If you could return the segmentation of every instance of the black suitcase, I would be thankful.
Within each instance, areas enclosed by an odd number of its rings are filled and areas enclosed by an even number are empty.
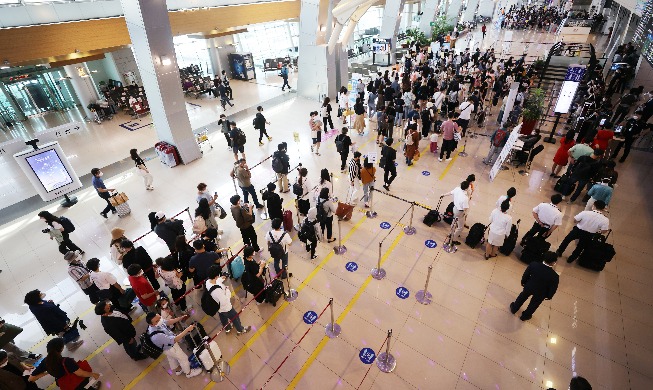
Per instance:
[[[430,210],[424,218],[423,223],[430,227],[431,227],[434,223],[442,221],[442,217],[439,212],[443,197],[440,197],[438,204],[435,210]]]
[[[448,224],[452,224],[453,220],[453,212],[454,204],[452,201],[447,207],[445,212],[442,216],[442,220]]]
[[[275,279],[267,288],[266,295],[266,301],[274,306],[275,306],[280,297],[284,295],[285,291],[284,290],[283,282],[279,279]]]
[[[516,246],[517,241],[518,237],[518,227],[520,220],[518,220],[517,223],[512,225],[510,234],[505,240],[503,245],[499,249],[500,253],[506,256],[510,255]]]
[[[568,196],[572,194],[575,189],[575,183],[572,181],[571,176],[566,172],[556,183],[553,190],[564,196]]]
[[[597,233],[597,237],[592,240],[581,254],[578,260],[579,266],[597,271],[602,271],[604,268],[606,263],[611,261],[616,253],[612,244],[605,242],[611,231],[609,231],[607,236],[603,236]]]
[[[476,223],[472,225],[466,238],[465,243],[472,248],[475,248],[483,239],[486,230],[486,226],[480,223]]]
[[[551,245],[550,243],[546,241],[543,237],[539,236],[535,236],[526,241],[520,257],[521,261],[527,264],[534,262],[541,262],[543,259],[543,255],[550,249]]]

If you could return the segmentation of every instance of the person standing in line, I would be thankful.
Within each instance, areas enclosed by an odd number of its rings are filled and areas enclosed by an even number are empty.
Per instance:
[[[281,76],[283,80],[282,89],[284,92],[286,85],[290,91],[291,88],[288,82],[289,74],[287,63],[284,62],[280,71],[280,76]]]
[[[283,250],[283,255],[279,258],[274,258],[274,264],[275,272],[277,275],[283,272],[281,279],[286,279],[287,277],[286,270],[288,266],[288,245],[292,244],[292,239],[289,234],[281,229],[282,225],[282,219],[276,218],[271,221],[271,230],[267,233],[266,239],[269,249],[271,245],[280,244]]]
[[[232,151],[233,151],[236,162],[238,162],[238,153],[240,152],[242,160],[246,158],[244,150],[244,146],[246,139],[242,130],[237,127],[236,122],[232,121],[230,123],[231,129],[229,133],[229,137],[231,138]]]
[[[10,359],[10,353],[0,348],[0,390],[40,390],[36,383],[28,381],[28,376],[23,375],[26,370],[30,370],[31,367],[21,362],[17,364]]]
[[[354,144],[351,139],[348,135],[348,127],[343,127],[340,134],[335,138],[335,142],[341,142],[341,147],[338,152],[341,158],[341,165],[340,167],[341,173],[345,173],[345,168],[350,149],[350,147]]]
[[[463,181],[460,186],[447,193],[441,195],[441,197],[452,195],[454,204],[453,213],[454,220],[457,224],[452,238],[452,243],[455,245],[461,245],[457,238],[460,238],[464,226],[469,207],[469,199],[467,191],[469,187],[469,182]]]
[[[549,251],[544,254],[543,258],[543,262],[533,262],[528,265],[521,279],[522,291],[517,297],[509,306],[511,314],[516,314],[517,312],[529,297],[531,297],[528,307],[522,312],[520,318],[523,321],[530,320],[541,303],[545,300],[551,300],[555,294],[557,290],[559,282],[559,276],[553,268],[557,262],[557,258],[555,253]]]
[[[454,135],[458,130],[458,126],[453,120],[454,116],[455,116],[454,112],[449,112],[447,120],[440,127],[442,132],[443,138],[443,142],[441,148],[440,155],[438,161],[441,163],[446,151],[446,160],[449,161],[451,160],[451,152],[455,150],[456,141],[455,140]]]
[[[123,240],[127,240],[127,238],[124,234],[126,230],[119,228],[115,228],[111,230],[110,253],[110,257],[112,261],[119,265],[122,263],[125,251],[120,245]]]
[[[613,193],[613,189],[610,185],[611,181],[611,177],[606,178],[602,178],[600,183],[594,184],[590,189],[587,194],[590,197],[586,205],[585,210],[591,210],[594,204],[598,199],[604,202],[607,209]]]
[[[116,189],[111,188],[107,189],[102,179],[103,173],[99,168],[93,168],[90,173],[93,175],[92,184],[96,191],[99,197],[100,197],[106,201],[107,205],[104,210],[100,212],[100,215],[105,218],[108,218],[107,214],[110,210],[114,214],[118,213],[116,209],[109,201],[110,197],[110,193]]]
[[[366,126],[365,123],[365,108],[363,103],[363,99],[358,97],[354,106],[354,112],[356,115],[353,127],[358,133],[359,135],[363,135]]]
[[[93,258],[88,261],[86,266],[90,271],[90,277],[92,282],[97,286],[99,290],[97,294],[100,300],[110,300],[115,307],[121,307],[121,300],[125,295],[125,291],[112,273],[99,270],[100,259]],[[133,308],[130,301],[127,307],[123,307],[123,308],[129,311]]]
[[[563,199],[560,194],[553,194],[550,199],[550,203],[539,203],[532,211],[535,221],[531,229],[525,234],[520,243],[522,248],[529,239],[537,235],[546,239],[562,224],[562,213],[557,206]]]
[[[141,307],[146,307],[146,311],[149,312],[155,311],[155,305],[159,295],[159,291],[155,290],[144,275],[143,270],[139,264],[131,264],[127,270],[129,283],[140,303]]]
[[[325,97],[324,101],[321,107],[321,113],[323,124],[325,129],[329,128],[332,132],[335,128],[332,119],[332,108],[330,104],[330,99],[329,97]]]
[[[278,218],[283,219],[283,202],[279,194],[275,193],[276,185],[273,183],[268,183],[266,191],[262,195],[262,199],[266,204],[267,212],[270,219]]]
[[[259,130],[260,133],[259,138],[259,145],[261,146],[263,145],[262,141],[264,134],[267,138],[269,142],[273,139],[267,134],[266,125],[270,125],[270,122],[266,120],[262,113],[263,111],[263,107],[258,105],[257,109],[257,113],[255,117],[255,124],[254,128]]]
[[[626,116],[631,108],[637,101],[637,97],[633,93],[632,89],[625,94],[618,100],[616,108],[610,122],[615,124],[621,122]]]
[[[510,201],[509,202],[509,209],[512,208],[512,199],[516,196],[517,192],[515,188],[511,187],[507,190],[506,195],[501,195],[498,199],[496,203],[496,207],[497,209],[501,208],[501,204],[506,200]],[[471,196],[470,194],[470,198],[471,200]]]
[[[233,100],[233,91],[231,87],[230,88],[230,83],[226,73],[226,70],[222,70],[221,74],[222,76],[222,83],[223,83],[225,87],[225,91],[228,96],[229,100]]]
[[[220,215],[220,213],[217,209],[217,201],[218,195],[215,191],[212,195],[208,189],[206,184],[202,182],[197,185],[197,189],[198,191],[196,199],[198,206],[202,199],[205,199],[207,203],[210,210],[209,216],[206,218],[208,227],[213,227],[217,229],[219,228],[217,221],[215,217]],[[222,234],[224,232],[219,229],[218,234]]]
[[[594,149],[590,145],[594,139],[591,138],[583,139],[582,143],[578,143],[568,149],[569,162],[574,165],[578,159],[583,156],[589,156],[593,153]]]
[[[177,376],[184,374],[189,378],[202,374],[202,368],[197,368],[191,369],[188,357],[179,344],[184,337],[192,332],[195,328],[194,324],[190,325],[177,335],[169,328],[169,327],[190,317],[186,316],[165,320],[159,314],[151,312],[146,315],[146,321],[148,325],[147,332],[150,336],[152,343],[163,350],[163,354],[167,357],[170,368]]]
[[[50,228],[45,230],[54,230],[59,231],[62,237],[61,242],[59,245],[59,252],[65,255],[68,251],[78,251],[82,256],[85,252],[70,240],[69,233],[71,232],[67,232],[63,226],[61,219],[55,216],[47,211],[42,211],[38,213],[39,218],[46,223]],[[52,234],[51,237],[52,240]]]
[[[602,213],[605,208],[605,203],[598,199],[594,204],[591,211],[582,211],[574,217],[576,224],[563,240],[556,251],[556,256],[561,257],[569,244],[578,238],[577,246],[567,260],[567,263],[571,263],[577,259],[582,253],[586,247],[590,244],[593,237],[597,233],[602,234],[608,231],[609,227],[609,219]]]
[[[629,154],[633,143],[638,138],[646,123],[637,114],[625,122],[622,133],[624,137],[624,142],[620,141],[612,153],[611,158],[616,159],[620,151],[622,146],[624,146],[624,152],[622,156],[618,161],[622,163],[625,161]]]
[[[474,109],[474,102],[472,97],[470,95],[466,102],[461,103],[460,108],[460,113],[457,122],[462,131],[462,136],[465,137],[467,127],[468,127],[470,119],[471,119],[471,115]]]
[[[244,273],[241,277],[241,281],[244,289],[255,297],[256,304],[259,305],[265,302],[265,294],[261,292],[265,289],[265,283],[263,277],[266,271],[267,265],[266,261],[262,260],[258,261],[254,260],[254,249],[246,245],[243,250],[243,256],[245,267]]]
[[[311,153],[315,153],[316,155],[320,156],[319,150],[321,143],[322,123],[317,117],[318,114],[316,110],[310,113],[309,127],[310,127],[312,142],[311,149]]]
[[[370,120],[370,122],[375,115],[376,111],[376,101],[378,96],[374,90],[372,88],[372,90],[368,92],[367,107],[368,105],[368,116]]]
[[[327,233],[327,242],[330,243],[336,240],[333,236],[333,217],[336,211],[337,211],[337,207],[331,199],[330,197],[329,188],[323,188],[320,193],[317,204],[316,205],[316,209],[323,208],[323,211],[316,211],[316,217],[319,217],[321,213],[324,216],[321,218],[317,218],[320,224],[322,236],[324,236],[325,228]]]
[[[485,255],[486,260],[493,257],[497,257],[498,249],[504,244],[505,238],[510,235],[512,224],[512,217],[507,213],[510,207],[510,201],[506,199],[501,203],[500,208],[495,208],[492,212],[490,216],[489,232],[486,246]]]
[[[373,163],[369,162],[365,159],[363,166],[360,172],[361,176],[361,182],[363,186],[363,196],[364,206],[369,209],[370,194],[374,187],[375,178],[376,170]]]
[[[152,185],[153,177],[147,168],[144,161],[138,154],[136,149],[130,149],[130,155],[135,164],[138,173],[143,179],[147,191],[148,190],[153,190],[154,188]]]
[[[167,220],[165,213],[161,211],[155,213],[155,217],[157,224],[153,230],[157,236],[165,242],[171,252],[174,252],[176,239],[180,235],[184,235],[185,231],[182,220],[176,220],[173,218]]]
[[[62,343],[66,345],[67,349],[72,352],[79,348],[84,343],[79,333],[77,326],[79,319],[77,319],[71,324],[68,315],[56,304],[51,300],[44,300],[46,294],[37,289],[27,293],[24,298],[24,302],[32,313],[44,331],[48,335],[56,335],[62,338]],[[80,322],[80,327],[84,324]]]
[[[182,311],[186,312],[188,306],[184,295],[186,291],[186,286],[184,282],[184,275],[183,270],[178,267],[173,257],[169,256],[156,259],[157,269],[157,275],[161,277],[170,289],[172,298],[172,301],[176,303]]]
[[[208,279],[205,284],[206,289],[214,300],[219,303],[220,307],[218,312],[219,318],[223,326],[226,333],[230,333],[232,329],[232,326],[235,327],[238,335],[244,334],[251,330],[251,326],[243,326],[238,314],[234,309],[231,302],[231,292],[228,286],[224,285],[225,277],[221,275],[220,266],[216,265],[210,267],[208,271]]]
[[[316,207],[312,207],[309,211],[306,218],[304,220],[301,225],[300,230],[303,236],[302,241],[303,239],[306,245],[306,251],[310,252],[310,259],[313,260],[317,258],[315,253],[317,246],[319,230],[318,231],[317,225],[320,223],[317,219],[317,202]]]
[[[195,240],[193,243],[194,253],[189,262],[189,271],[193,276],[195,285],[199,285],[204,280],[208,277],[208,269],[215,264],[220,265],[220,261],[221,257],[220,252],[223,252],[227,249],[222,249],[214,251],[210,250],[215,248],[209,248],[204,240]]]
[[[218,125],[222,126],[221,127],[221,131],[225,137],[228,145],[228,150],[231,151],[232,147],[232,142],[230,137],[229,134],[231,130],[230,123],[231,122],[227,119],[225,114],[220,114],[220,118],[218,121]]]
[[[407,130],[406,139],[406,144],[405,148],[404,155],[406,159],[406,163],[409,167],[413,165],[412,161],[415,155],[419,153],[418,146],[419,148],[420,135],[417,130],[417,124],[413,123],[408,125]]]
[[[298,176],[296,182],[301,190],[301,194],[300,192],[295,193],[296,197],[296,205],[299,216],[305,216],[310,208],[310,195],[312,187],[310,183],[308,177],[308,171],[305,167],[298,168]]]
[[[244,158],[239,160],[239,164],[235,166],[232,172],[231,176],[236,179],[238,185],[241,189],[243,193],[244,197],[244,203],[248,203],[250,194],[257,209],[262,209],[264,206],[259,203],[255,188],[251,182],[251,172]]]
[[[90,377],[96,380],[100,379],[100,373],[90,372],[80,368],[75,359],[61,356],[65,345],[65,340],[59,336],[50,340],[46,345],[47,355],[45,359],[33,370],[28,379],[29,382],[35,382],[48,374],[55,378],[55,382],[67,375],[69,372],[79,377],[84,378],[78,386],[79,389],[89,388]],[[101,381],[97,381],[90,387],[98,390],[101,386]]]
[[[570,178],[573,184],[577,184],[576,188],[569,200],[568,203],[573,203],[579,196],[590,180],[595,177],[601,165],[601,159],[604,153],[604,151],[600,149],[595,149],[593,153],[589,156],[581,156],[577,161],[573,168],[572,173]]]
[[[252,246],[257,252],[262,253],[262,249],[258,246],[256,232],[253,226],[254,219],[253,212],[253,205],[241,205],[241,199],[239,195],[234,195],[230,198],[231,208],[231,213],[236,223],[236,226],[240,229],[244,244]]]
[[[144,271],[145,275],[155,289],[159,290],[160,285],[157,279],[153,264],[153,261],[146,249],[143,246],[135,247],[132,241],[126,239],[122,241],[120,245],[124,252],[122,265],[126,270],[133,264],[139,265]]]
[[[81,261],[79,256],[76,252],[70,251],[63,257],[68,263],[68,274],[79,286],[82,291],[89,297],[90,301],[94,304],[99,301],[98,293],[99,291],[98,287],[94,284],[90,277],[90,271]]]
[[[354,152],[353,157],[348,164],[348,174],[351,187],[352,195],[352,199],[355,192],[357,187],[356,183],[360,180],[361,170],[361,166],[360,161],[361,153],[357,151],[358,152]]]
[[[380,165],[384,171],[384,183],[383,187],[386,191],[390,191],[390,186],[396,177],[397,173],[395,162],[397,154],[396,150],[392,147],[393,141],[392,137],[386,139],[383,145],[381,150],[381,154]]]
[[[273,154],[273,163],[276,158],[280,164],[280,171],[275,170],[275,172],[277,179],[277,185],[279,188],[281,193],[285,193],[289,192],[289,187],[288,176],[290,168],[289,157],[287,153],[287,142],[283,142],[278,144],[277,150]]]
[[[115,310],[110,304],[103,301],[96,304],[94,311],[96,315],[100,316],[101,323],[104,330],[118,345],[122,345],[125,351],[130,358],[135,361],[145,360],[147,356],[140,352],[140,346],[136,338],[136,330],[132,324],[132,320],[128,313]]]
[[[325,168],[323,168],[320,172],[320,179],[318,183],[313,190],[314,194],[314,199],[316,203],[322,189],[323,188],[328,188],[331,190],[333,187],[329,171]]]
[[[575,144],[575,139],[574,141],[575,133],[572,129],[566,133],[566,135],[560,141],[560,145],[553,158],[553,162],[552,169],[550,176],[554,178],[560,178],[559,174],[563,167],[567,166],[569,162],[569,151]]]

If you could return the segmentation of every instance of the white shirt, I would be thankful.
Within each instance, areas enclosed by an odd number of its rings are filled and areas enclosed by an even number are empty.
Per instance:
[[[108,272],[95,272],[91,271],[90,276],[91,279],[98,288],[98,289],[103,290],[109,289],[111,285],[112,285],[118,282],[115,276]]]
[[[609,219],[600,212],[596,210],[591,211],[583,211],[578,214],[573,218],[577,221],[577,227],[582,230],[592,233],[596,233],[600,231],[607,230],[609,229]]]
[[[508,199],[508,197],[507,195],[503,195],[499,197],[496,203],[496,208],[500,209],[501,208],[501,204],[507,199]],[[512,204],[510,201],[510,206],[508,210],[509,210],[512,208]]]
[[[467,191],[463,190],[459,187],[457,187],[449,193],[453,196],[454,207],[459,210],[462,211],[469,208],[469,200],[468,196]]]
[[[461,112],[460,113],[459,118],[464,120],[468,120],[471,118],[471,114],[474,108],[474,103],[469,101],[468,101],[461,104],[460,107]]]
[[[537,214],[540,221],[544,224],[550,227],[555,225],[560,226],[562,223],[562,212],[556,206],[551,203],[541,203],[534,208],[533,207],[533,212]]]
[[[434,103],[434,107],[438,109],[440,109],[441,106],[445,96],[445,94],[439,91],[438,91],[434,93],[433,97]]]
[[[502,212],[500,209],[494,209],[491,214],[489,219],[490,223],[489,229],[493,233],[499,235],[505,235],[506,237],[510,235],[512,224],[512,216]]]
[[[206,288],[208,292],[213,286],[218,285],[219,287],[215,289],[211,292],[211,296],[215,301],[220,303],[220,307],[219,312],[223,313],[232,310],[231,297],[231,292],[228,287],[224,285],[221,277],[217,277],[215,284],[210,279],[206,281]]]
[[[287,245],[290,245],[292,243],[292,239],[290,236],[289,232],[285,232],[282,230],[277,231],[275,230],[270,230],[266,235],[266,240],[268,243],[272,243],[274,238],[274,242],[278,242],[281,237],[283,234],[283,239],[279,242],[283,247],[285,252],[287,253]]]

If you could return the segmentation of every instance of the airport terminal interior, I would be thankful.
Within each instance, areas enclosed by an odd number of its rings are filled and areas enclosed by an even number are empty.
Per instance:
[[[0,0],[0,389],[510,389],[651,389],[653,381],[653,339],[647,332],[653,324],[653,208],[646,194],[653,190],[653,31],[653,1],[613,0],[274,0],[262,2],[246,0]],[[273,223],[284,231],[285,271],[279,267],[277,238],[269,245]],[[218,248],[205,265],[191,259],[200,241]],[[144,266],[147,278],[125,269],[130,244]],[[203,281],[208,277],[222,295],[220,314],[206,314],[216,295]],[[231,207],[234,194],[253,205],[253,223],[239,205]],[[203,197],[211,201],[207,212],[195,210]],[[186,247],[173,245],[176,234],[185,235]],[[278,150],[285,150],[289,163],[279,163]],[[112,314],[103,314],[103,302],[111,303]],[[277,180],[286,168],[288,184]],[[162,231],[183,223],[184,230]],[[223,276],[210,279],[217,267]]]

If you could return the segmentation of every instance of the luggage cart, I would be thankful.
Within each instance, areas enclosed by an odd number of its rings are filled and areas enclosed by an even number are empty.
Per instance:
[[[200,147],[201,152],[203,153],[202,146],[202,144],[206,144],[205,143],[209,145],[210,149],[213,149],[213,147],[208,136],[208,130],[209,129],[205,128],[203,129],[198,131],[194,131],[195,138],[197,143]]]

